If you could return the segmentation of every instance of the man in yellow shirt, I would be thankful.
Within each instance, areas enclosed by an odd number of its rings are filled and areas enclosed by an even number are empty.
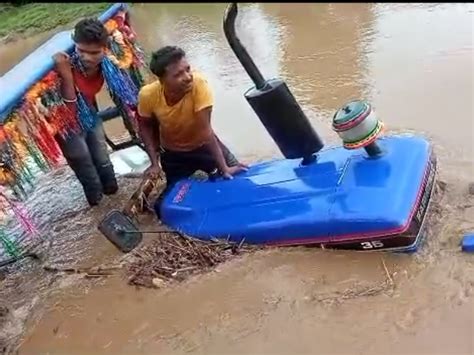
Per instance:
[[[208,83],[202,75],[192,70],[185,57],[185,53],[181,48],[173,46],[166,46],[153,53],[150,65],[151,72],[158,77],[156,81],[141,88],[138,100],[138,110],[140,135],[143,141],[152,164],[146,173],[153,175],[157,174],[161,166],[166,176],[168,189],[178,180],[191,176],[196,170],[200,170],[211,173],[218,169],[224,178],[230,179],[236,174],[247,169],[246,165],[239,163],[226,147],[219,140],[213,131],[211,124],[211,115],[213,104],[213,95]],[[158,127],[159,135],[155,134]]]

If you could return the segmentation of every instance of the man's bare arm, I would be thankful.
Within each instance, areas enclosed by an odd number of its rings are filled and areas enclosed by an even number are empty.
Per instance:
[[[61,52],[57,52],[53,57],[55,64],[56,70],[61,78],[61,95],[63,99],[66,103],[72,103],[76,101],[76,95],[73,76],[68,54]]]
[[[226,162],[221,147],[213,130],[211,124],[211,119],[212,107],[208,107],[196,113],[197,119],[203,122],[203,126],[208,136],[207,142],[208,141],[207,145],[216,162],[219,169],[225,178],[230,179],[235,174],[248,168],[244,165],[239,163],[236,167],[229,167]]]
[[[138,119],[139,135],[145,146],[145,149],[148,155],[151,162],[151,167],[159,167],[159,152],[158,150],[160,142],[159,141],[159,134],[156,134],[155,130],[159,127],[157,121],[156,117],[143,117],[139,116]]]
[[[207,141],[208,141],[207,145],[211,152],[221,172],[225,172],[227,168],[227,165],[221,148],[216,138],[210,123],[211,117],[212,107],[209,107],[197,112],[197,119],[204,122],[203,126],[206,131],[207,137]]]

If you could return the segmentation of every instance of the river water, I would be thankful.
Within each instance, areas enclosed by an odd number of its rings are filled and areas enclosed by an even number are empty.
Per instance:
[[[415,132],[429,137],[435,146],[440,168],[439,182],[429,221],[429,236],[421,251],[415,255],[368,254],[301,249],[274,249],[247,256],[220,266],[217,272],[197,277],[178,286],[163,290],[136,290],[117,277],[102,282],[85,281],[77,277],[51,276],[39,270],[36,263],[24,261],[20,271],[12,269],[2,282],[1,295],[11,311],[3,332],[4,338],[23,343],[19,353],[188,353],[376,353],[440,353],[474,354],[474,258],[460,252],[459,244],[463,233],[474,230],[474,196],[468,195],[468,185],[474,178],[474,4],[249,4],[240,6],[237,32],[266,77],[283,77],[328,145],[339,141],[330,128],[332,114],[347,101],[356,98],[368,99],[390,132]],[[151,51],[165,44],[177,44],[185,49],[193,66],[206,74],[215,90],[216,102],[213,121],[217,132],[238,156],[249,162],[279,155],[277,149],[243,98],[243,92],[252,84],[226,43],[222,29],[223,4],[134,4],[132,19],[145,50]],[[122,192],[94,210],[88,210],[78,184],[67,167],[43,178],[29,202],[44,234],[48,262],[61,265],[89,265],[119,258],[119,252],[94,230],[98,221],[110,208],[120,207],[136,185],[134,179],[121,179]],[[50,35],[44,34],[23,41],[0,47],[0,69],[3,73]],[[119,127],[107,127],[114,132],[121,131]]]

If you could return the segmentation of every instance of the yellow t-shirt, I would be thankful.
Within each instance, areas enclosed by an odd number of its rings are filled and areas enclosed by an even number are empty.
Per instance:
[[[208,133],[204,122],[200,122],[196,117],[197,112],[208,107],[213,106],[213,95],[207,80],[200,74],[193,72],[193,85],[191,90],[178,102],[170,107],[167,103],[164,94],[164,88],[158,80],[141,88],[138,99],[138,112],[141,117],[150,117],[154,116],[159,120],[161,145],[165,148],[177,151],[189,151],[197,148],[208,142]]]

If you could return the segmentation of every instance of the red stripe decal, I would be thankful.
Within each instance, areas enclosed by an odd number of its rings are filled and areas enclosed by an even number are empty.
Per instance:
[[[376,236],[383,234],[383,237],[389,236],[397,234],[401,234],[407,231],[415,213],[419,206],[424,189],[428,181],[429,167],[431,165],[429,161],[424,172],[423,182],[420,187],[417,194],[417,198],[406,224],[400,227],[389,230],[384,230],[365,233],[349,234],[334,236],[330,237],[324,236],[299,239],[294,238],[291,240],[278,241],[265,243],[265,245],[274,246],[294,245],[311,244],[311,242],[325,243],[343,240],[351,241],[352,240],[363,239]],[[431,153],[430,158],[431,160]]]

